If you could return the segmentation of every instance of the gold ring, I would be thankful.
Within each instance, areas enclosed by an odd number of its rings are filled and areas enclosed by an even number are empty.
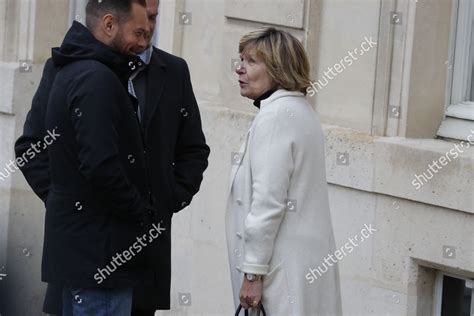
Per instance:
[[[252,303],[252,307],[254,307],[258,306],[258,303],[255,299]]]

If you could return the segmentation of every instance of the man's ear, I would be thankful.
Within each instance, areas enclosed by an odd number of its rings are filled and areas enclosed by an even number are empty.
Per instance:
[[[113,37],[116,31],[117,20],[116,17],[111,14],[108,14],[102,17],[102,23],[101,27],[102,27],[104,33],[111,37]]]

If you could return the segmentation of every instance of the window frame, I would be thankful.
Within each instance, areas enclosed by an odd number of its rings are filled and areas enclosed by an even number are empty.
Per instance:
[[[469,54],[474,54],[474,0],[453,0],[451,36],[447,65],[448,69],[447,73],[444,117],[438,129],[437,135],[445,138],[457,140],[466,140],[469,134],[471,129],[474,129],[474,100],[470,102],[471,97],[471,81],[474,77],[469,78],[472,71],[473,59]]]
[[[474,32],[472,24],[474,19],[474,0],[457,0],[455,3],[455,15],[456,13],[455,28],[454,51],[452,54],[454,58],[452,72],[453,70],[452,84],[450,94],[450,106],[464,105],[473,106],[474,102],[469,100],[471,97],[471,80],[473,79],[469,73],[470,71],[472,74],[473,58],[469,55],[474,53],[474,42],[473,38]]]
[[[458,275],[443,271],[438,271],[435,280],[434,297],[433,312],[433,316],[441,316],[442,304],[443,291],[443,287],[444,275],[449,277],[458,279],[466,281],[466,287],[470,288],[472,289],[471,300],[471,308],[470,315],[474,314],[474,279],[470,279],[466,277]]]

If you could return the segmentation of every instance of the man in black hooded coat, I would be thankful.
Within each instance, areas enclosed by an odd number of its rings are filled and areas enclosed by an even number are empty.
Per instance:
[[[50,91],[45,92],[48,96],[47,106],[38,118],[29,115],[30,122],[34,121],[34,128],[43,125],[43,134],[52,132],[56,137],[52,143],[45,144],[41,140],[32,142],[25,137],[17,143],[16,153],[24,161],[22,170],[31,184],[47,185],[47,188],[35,187],[35,192],[41,193],[46,204],[45,231],[42,264],[42,281],[63,286],[63,312],[69,315],[84,315],[92,313],[96,315],[125,315],[131,311],[133,287],[150,284],[154,274],[153,267],[158,262],[157,243],[135,245],[138,237],[145,236],[152,227],[170,227],[171,212],[156,207],[151,191],[151,185],[146,168],[147,164],[142,132],[136,115],[137,105],[127,93],[128,78],[136,68],[143,64],[139,59],[130,57],[135,47],[144,45],[147,31],[146,4],[144,0],[105,1],[99,10],[88,12],[88,23],[94,26],[94,33],[76,22],[69,30],[60,49],[53,50],[53,61],[56,69],[54,78],[50,79]],[[47,157],[35,161],[36,153],[45,153],[47,148]],[[124,262],[121,256],[126,250],[128,259]],[[98,303],[105,299],[106,308]],[[27,123],[25,136],[30,133]],[[46,174],[50,179],[39,178]],[[130,33],[137,35],[130,38]]]

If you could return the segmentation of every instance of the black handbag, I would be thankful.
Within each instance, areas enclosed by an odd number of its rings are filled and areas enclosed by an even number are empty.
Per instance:
[[[260,316],[260,312],[262,312],[262,316],[266,316],[266,313],[263,305],[260,301],[258,308],[257,316]],[[240,312],[241,312],[242,306],[240,303],[236,311],[235,316],[239,316]],[[245,309],[245,316],[248,316],[249,313],[247,309]]]

